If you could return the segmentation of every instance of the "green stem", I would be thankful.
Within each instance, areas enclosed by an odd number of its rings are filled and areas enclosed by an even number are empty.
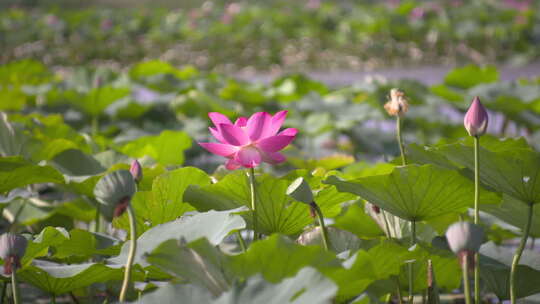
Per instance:
[[[56,304],[56,297],[53,293],[51,296],[51,304]]]
[[[388,239],[392,239],[392,236],[390,231],[390,227],[387,216],[386,217],[386,212],[383,210],[381,210],[385,224],[386,231],[387,237]]]
[[[474,166],[475,170],[475,182],[474,205],[474,224],[479,225],[479,179],[479,175],[480,171],[479,166],[479,136],[474,136],[474,158],[475,162]],[[475,303],[481,303],[480,292],[480,280],[479,261],[479,257],[477,251],[474,255],[474,262],[475,260],[474,269],[474,293]]]
[[[471,300],[470,289],[470,284],[468,272],[468,262],[469,256],[468,258],[468,253],[465,253],[462,257],[462,263],[463,281],[464,291],[465,303],[468,304],[472,304]]]
[[[413,264],[412,262],[408,264],[408,270],[409,278],[408,276],[409,282],[409,303],[413,304],[414,298],[414,293],[413,295],[414,289],[414,279]],[[416,224],[415,220],[410,221],[411,229],[411,238],[410,247],[414,246],[416,243]]]
[[[399,277],[397,276],[395,277],[396,285],[396,294],[398,299],[398,303],[401,304],[403,304],[403,301],[401,293]]]
[[[100,208],[99,204],[96,204],[95,224],[94,229],[94,231],[97,233],[101,232],[100,231]]]
[[[99,120],[98,116],[92,116],[91,125],[92,131],[92,135],[95,136],[99,133]]]
[[[0,298],[0,303],[2,303],[3,304],[4,302],[5,297],[8,284],[9,284],[6,280],[3,284]]]
[[[399,115],[398,115],[396,119],[396,123],[397,139],[401,155],[402,163],[403,166],[407,165],[407,161],[404,148],[401,132],[401,119]]]
[[[330,242],[328,236],[327,230],[324,222],[324,218],[321,210],[318,205],[314,202],[312,202],[311,205],[315,211],[317,215],[320,227],[321,227],[322,239],[325,250],[329,250],[330,246]]]
[[[12,273],[11,275],[12,293],[14,304],[18,304],[20,303],[19,290],[17,282],[16,269],[15,265],[13,265]]]
[[[258,238],[257,227],[258,225],[257,221],[256,206],[256,187],[255,172],[254,168],[250,168],[249,176],[249,180],[251,197],[251,207],[253,214],[253,224],[254,236],[254,240],[255,242]]]
[[[239,244],[242,250],[242,252],[246,252],[247,248],[244,240],[241,234],[240,230],[236,230],[236,232],[235,232],[238,239]]]
[[[129,222],[130,230],[131,245],[129,250],[128,257],[126,263],[124,277],[120,294],[119,301],[124,302],[125,300],[131,275],[131,270],[136,250],[137,241],[136,222],[135,215],[133,210],[130,204],[128,204],[127,210]]]
[[[527,241],[531,226],[533,211],[533,204],[529,202],[528,207],[529,205],[528,215],[523,234],[520,244],[514,256],[511,267],[510,278],[510,296],[511,304],[515,304],[517,297],[515,287],[516,289],[516,273],[519,262]]]

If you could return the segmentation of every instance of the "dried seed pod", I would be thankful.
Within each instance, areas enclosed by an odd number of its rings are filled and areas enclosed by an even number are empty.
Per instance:
[[[394,116],[403,116],[408,110],[409,105],[404,93],[398,89],[394,88],[390,92],[390,100],[383,106],[389,115]]]
[[[102,209],[104,215],[110,219],[114,216],[118,216],[122,214],[129,201],[136,191],[136,187],[134,179],[130,171],[124,170],[119,170],[110,173],[104,176],[99,180],[94,189],[94,194],[99,203],[100,203],[106,207]],[[117,210],[119,208],[122,210]]]
[[[291,183],[287,189],[286,194],[290,196],[296,200],[302,202],[306,204],[311,204],[314,200],[312,191],[309,185],[303,177],[299,177]]]

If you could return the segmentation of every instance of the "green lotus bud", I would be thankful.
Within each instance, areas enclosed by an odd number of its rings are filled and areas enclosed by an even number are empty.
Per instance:
[[[136,193],[136,185],[132,174],[127,170],[118,170],[104,176],[99,180],[94,189],[94,194],[99,203],[105,206],[104,215],[109,218],[116,217],[122,214],[125,210],[131,198]]]
[[[299,177],[291,183],[287,189],[286,194],[290,196],[296,200],[307,204],[311,204],[314,200],[312,191],[308,183],[304,179],[303,177]]]
[[[468,222],[458,222],[451,225],[448,229],[446,233],[446,237],[449,245],[451,249],[455,254],[459,254],[462,252],[478,252],[478,251],[484,240],[484,233],[482,227],[472,223]]]
[[[12,273],[13,269],[20,268],[21,266],[20,261],[24,255],[27,247],[27,239],[20,235],[14,234],[8,232],[1,235],[0,238],[0,256],[4,261],[4,273],[8,275]]]

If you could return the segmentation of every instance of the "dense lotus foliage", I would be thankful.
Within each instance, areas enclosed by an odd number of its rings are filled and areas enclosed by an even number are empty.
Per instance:
[[[456,63],[525,63],[540,58],[537,45],[540,40],[540,3],[533,0],[434,0],[430,1],[412,0],[327,1],[317,0],[295,1],[282,0],[264,1],[190,1],[170,2],[168,6],[161,1],[146,1],[149,5],[118,8],[113,1],[110,8],[83,8],[88,5],[86,1],[63,1],[3,0],[0,6],[0,63],[25,58],[34,58],[52,65],[76,65],[90,62],[121,65],[148,58],[163,58],[176,64],[189,63],[199,68],[235,72],[244,68],[270,71],[282,68],[296,70],[303,68],[369,68],[389,66],[408,66],[416,64],[445,65]]]
[[[29,59],[0,66],[0,206],[2,210],[2,231],[26,238],[25,246],[3,256],[17,275],[20,302],[48,301],[89,303],[116,302],[124,292],[126,301],[152,303],[371,303],[407,301],[411,293],[433,304],[443,294],[463,298],[461,262],[450,248],[478,249],[478,257],[464,269],[479,266],[480,294],[483,300],[510,299],[510,271],[515,268],[515,297],[538,300],[540,273],[534,239],[540,236],[540,156],[539,152],[540,78],[501,82],[495,67],[467,65],[450,72],[442,83],[430,87],[414,82],[361,81],[349,87],[332,88],[297,74],[282,77],[267,85],[247,83],[217,74],[208,74],[191,67],[176,67],[164,61],[143,61],[121,70],[87,67],[55,70]],[[486,131],[479,140],[480,170],[475,188],[475,141],[464,126],[465,113],[477,95],[487,111],[469,123]],[[474,222],[475,192],[478,196],[480,237],[446,230],[458,221]],[[518,264],[511,266],[515,248],[509,247],[526,231],[529,237]],[[11,278],[5,271],[1,276],[6,299],[12,297]],[[397,119],[405,156],[401,157],[396,135]],[[280,153],[278,161],[271,161],[267,153]],[[483,125],[483,115],[489,115],[489,124]],[[249,155],[236,155],[246,148]],[[398,107],[391,108],[393,96]]]

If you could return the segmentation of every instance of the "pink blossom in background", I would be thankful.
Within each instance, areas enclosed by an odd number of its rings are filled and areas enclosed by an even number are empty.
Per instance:
[[[212,153],[228,158],[226,165],[227,170],[233,170],[241,167],[250,168],[256,167],[262,162],[273,164],[278,164],[285,161],[285,156],[278,152],[291,143],[297,133],[297,129],[293,128],[287,128],[280,132],[279,131],[287,115],[287,111],[281,111],[272,116],[272,115],[266,112],[257,112],[248,118],[244,117],[239,117],[234,124],[224,115],[220,113],[214,112],[209,113],[209,116],[215,126],[208,129],[219,142],[198,143],[204,148]]]

